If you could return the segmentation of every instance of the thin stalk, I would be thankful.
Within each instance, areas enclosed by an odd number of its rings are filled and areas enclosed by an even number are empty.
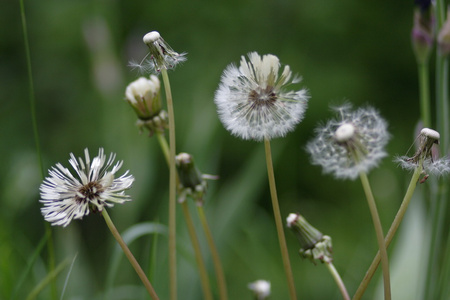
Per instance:
[[[20,0],[20,7],[22,27],[24,42],[24,50],[25,50],[29,90],[29,99],[31,118],[37,158],[42,181],[45,178],[39,135],[37,123],[36,108],[36,104],[32,71],[30,49],[27,28],[26,18],[24,5],[24,1]],[[51,225],[47,222],[45,222],[45,230],[48,237],[47,242],[48,260],[48,265],[50,272],[54,273],[55,269],[55,257],[53,239],[52,230]],[[51,283],[51,293],[52,299],[57,299],[57,291],[56,282],[54,279]]]
[[[325,264],[329,270],[337,285],[342,295],[344,300],[350,300],[350,297],[348,293],[344,283],[341,278],[338,272],[334,266],[332,262],[327,262]]]
[[[219,295],[221,300],[227,300],[227,295],[226,284],[224,275],[223,270],[218,252],[213,240],[212,235],[207,222],[206,218],[204,214],[203,207],[198,206],[198,212],[207,240],[212,256],[214,266],[218,283]],[[166,139],[162,133],[157,133],[157,137],[162,150],[168,164],[169,164],[169,148]],[[195,229],[193,232],[193,236],[195,236]],[[179,181],[177,176],[176,180]],[[194,240],[197,240],[196,236]],[[189,211],[186,213],[189,214]],[[200,256],[201,259],[201,253]]]
[[[441,179],[438,180],[438,190],[435,190],[432,196],[432,203],[430,215],[432,227],[431,230],[431,238],[427,268],[425,295],[426,299],[432,299],[438,296],[440,288],[437,284],[437,277],[440,272],[441,266],[439,259],[442,255],[448,255],[448,251],[441,253],[443,245],[445,241],[443,238],[443,231],[445,230],[446,218],[446,204],[448,200],[448,190],[445,182]],[[447,155],[450,137],[448,81],[449,80],[448,69],[448,56],[443,54],[437,50],[436,61],[436,101],[437,129],[441,136],[440,143],[440,150],[443,155]],[[445,21],[446,11],[445,0],[437,0],[435,5],[436,9],[436,31],[439,33]]]
[[[430,103],[429,80],[429,66],[428,62],[418,64],[419,87],[420,93],[420,108],[422,124],[424,128],[432,128],[431,122]]]
[[[183,211],[186,222],[191,240],[193,246],[198,267],[200,275],[201,285],[202,285],[203,295],[205,300],[213,300],[212,292],[211,292],[209,279],[204,262],[202,257],[200,245],[198,240],[189,210],[188,205],[186,200],[182,204]]]
[[[264,140],[265,147],[266,161],[268,174],[269,184],[274,215],[275,221],[281,253],[284,268],[289,290],[290,300],[297,299],[294,281],[287,247],[284,232],[278,200],[275,181],[272,158],[270,143],[271,142],[267,139]]]
[[[168,74],[166,69],[162,68],[161,72],[165,89],[169,122],[169,174],[170,178],[169,179],[169,267],[170,289],[170,300],[177,300],[177,283],[176,260],[176,172],[175,157],[176,151],[175,128],[174,110],[173,105],[172,96]]]
[[[390,280],[389,269],[388,258],[384,236],[376,205],[371,189],[367,176],[365,172],[361,172],[360,177],[363,187],[368,203],[375,229],[379,248],[381,255],[381,259],[383,275],[384,283],[384,292],[385,300],[390,300],[391,298]]]
[[[411,200],[417,184],[419,178],[422,171],[422,167],[418,167],[413,174],[407,190],[400,207],[388,232],[385,239],[386,248],[389,246],[399,226],[402,221]],[[380,262],[380,251],[378,251],[364,278],[361,283],[352,299],[357,300],[361,299],[378,266]]]
[[[160,300],[156,293],[153,287],[139,264],[131,252],[113,223],[106,210],[107,209],[103,209],[102,214],[108,227],[122,249],[125,255],[135,270],[149,294],[153,300]]]
[[[228,298],[227,293],[227,289],[225,277],[222,265],[219,254],[217,249],[210,229],[204,212],[203,206],[197,206],[198,213],[207,241],[212,257],[214,267],[217,280],[218,287],[219,293],[219,300],[227,300]]]

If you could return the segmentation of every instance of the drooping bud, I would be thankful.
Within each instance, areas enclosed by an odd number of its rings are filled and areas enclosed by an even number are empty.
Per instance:
[[[206,179],[217,179],[217,176],[202,174],[196,166],[193,158],[191,154],[185,153],[180,153],[175,157],[177,171],[179,178],[179,203],[184,202],[187,196],[192,197],[200,207],[203,203],[203,197],[206,192],[207,188],[207,184]]]
[[[298,239],[302,249],[299,250],[301,256],[305,258],[309,258],[313,263],[317,260],[328,263],[332,261],[332,242],[330,237],[323,234],[309,223],[307,222],[305,218],[298,214],[291,213],[287,218],[287,226],[294,232]]]

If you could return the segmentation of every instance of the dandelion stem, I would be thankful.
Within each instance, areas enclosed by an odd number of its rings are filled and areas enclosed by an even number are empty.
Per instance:
[[[45,177],[44,172],[40,142],[38,128],[37,123],[36,108],[36,104],[32,71],[30,50],[27,29],[26,16],[25,14],[24,1],[20,0],[20,8],[25,51],[27,68],[29,89],[29,99],[31,116],[37,159],[42,180]],[[55,270],[55,257],[53,240],[52,231],[51,225],[45,221],[45,233],[48,237],[47,242],[48,260],[49,269],[52,274]],[[57,299],[57,291],[56,282],[54,279],[51,283],[51,293],[52,299]]]
[[[172,96],[168,74],[166,69],[162,68],[161,72],[165,89],[168,113],[169,121],[169,174],[170,177],[169,182],[169,266],[170,288],[170,300],[177,300],[177,283],[176,260],[176,176],[175,155],[176,151],[175,128],[174,110],[173,105]]]
[[[327,262],[325,263],[335,281],[342,295],[344,300],[350,300],[350,298],[344,283],[341,278],[338,272],[334,266],[332,262]]]
[[[385,241],[386,248],[389,246],[399,226],[402,221],[411,200],[417,184],[419,178],[422,171],[422,167],[418,167],[413,174],[407,190],[400,207],[388,232],[386,236]],[[352,299],[357,300],[361,299],[378,266],[380,262],[380,251],[378,251],[369,268],[366,274]]]
[[[204,212],[203,206],[197,206],[198,212],[199,217],[207,240],[208,245],[210,249],[213,261],[218,286],[219,294],[219,300],[228,300],[226,282],[224,273],[219,254],[217,249],[210,229]]]
[[[188,230],[191,240],[192,245],[194,249],[196,259],[200,275],[201,285],[202,285],[203,295],[205,300],[213,300],[212,292],[211,292],[209,279],[204,262],[202,257],[200,245],[198,240],[189,210],[188,206],[187,201],[182,202],[182,207]]]
[[[429,85],[429,65],[427,61],[422,63],[418,63],[418,67],[420,98],[420,104],[421,110],[420,108],[422,124],[424,128],[431,128],[430,102]]]
[[[222,265],[220,259],[218,252],[216,247],[202,206],[198,206],[198,212],[201,222],[211,253],[217,279],[220,299],[224,300],[228,299],[227,295],[227,291],[225,278]],[[167,162],[169,165],[169,150],[166,139],[162,133],[157,132],[157,137]],[[177,177],[177,183],[179,180],[177,175]]]
[[[368,203],[375,229],[380,252],[381,254],[381,258],[383,274],[384,282],[384,290],[385,300],[391,300],[390,283],[389,266],[388,262],[388,258],[384,236],[376,205],[366,173],[361,171],[360,177],[363,187]]]
[[[271,196],[274,215],[277,231],[283,264],[288,285],[289,288],[290,300],[297,299],[294,281],[287,247],[284,232],[281,216],[277,195],[276,188],[273,166],[270,143],[269,139],[264,139],[265,146],[266,160],[268,175]]]
[[[155,300],[160,300],[150,282],[146,276],[144,272],[135,258],[122,238],[120,234],[113,223],[106,210],[107,209],[103,209],[102,214],[108,227],[122,249],[124,253],[137,273],[152,299]]]

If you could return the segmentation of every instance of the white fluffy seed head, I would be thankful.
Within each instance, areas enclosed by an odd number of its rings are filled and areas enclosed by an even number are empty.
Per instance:
[[[345,123],[340,126],[337,129],[335,133],[335,139],[339,142],[344,142],[349,140],[353,137],[355,133],[355,126],[349,123]]]
[[[440,138],[440,133],[432,129],[428,128],[423,128],[421,131],[421,133],[422,135],[432,139],[439,140]]]
[[[161,37],[158,31],[153,31],[148,33],[143,37],[143,41],[145,44],[149,44],[154,42],[161,38]]]

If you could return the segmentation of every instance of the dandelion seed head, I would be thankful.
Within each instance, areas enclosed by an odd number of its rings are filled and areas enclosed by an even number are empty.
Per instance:
[[[76,159],[74,155],[70,154],[69,162],[75,172],[73,173],[58,162],[49,172],[49,175],[40,186],[40,202],[44,205],[41,209],[44,219],[54,225],[59,225],[66,227],[74,219],[81,219],[90,212],[102,211],[105,206],[111,207],[116,203],[123,203],[131,200],[128,195],[125,195],[124,191],[130,188],[134,180],[133,175],[128,175],[128,171],[119,177],[115,178],[115,173],[119,170],[122,165],[122,160],[114,164],[115,154],[111,153],[107,161],[103,148],[100,148],[98,155],[91,162],[88,150],[85,148],[85,158]]]
[[[440,133],[432,129],[428,128],[423,128],[421,131],[421,135],[426,136],[424,137],[430,138],[435,140],[439,140],[440,138]]]
[[[217,106],[219,117],[226,129],[236,136],[246,139],[259,141],[284,136],[294,128],[303,118],[309,96],[306,89],[295,91],[286,90],[287,85],[301,82],[299,77],[292,78],[292,73],[289,66],[285,66],[280,75],[279,71],[281,66],[278,58],[270,54],[262,56],[254,52],[248,54],[248,60],[242,55],[239,68],[232,64],[225,69],[221,77],[221,81],[215,95],[215,102]]]
[[[311,155],[312,163],[316,165],[321,165],[324,173],[332,173],[336,178],[345,179],[355,179],[362,172],[367,172],[378,164],[381,159],[386,156],[384,148],[389,139],[389,135],[387,131],[387,123],[381,118],[376,110],[370,107],[353,110],[348,103],[342,106],[334,108],[338,115],[338,118],[330,120],[323,126],[316,129],[316,137],[308,143],[306,149]]]

